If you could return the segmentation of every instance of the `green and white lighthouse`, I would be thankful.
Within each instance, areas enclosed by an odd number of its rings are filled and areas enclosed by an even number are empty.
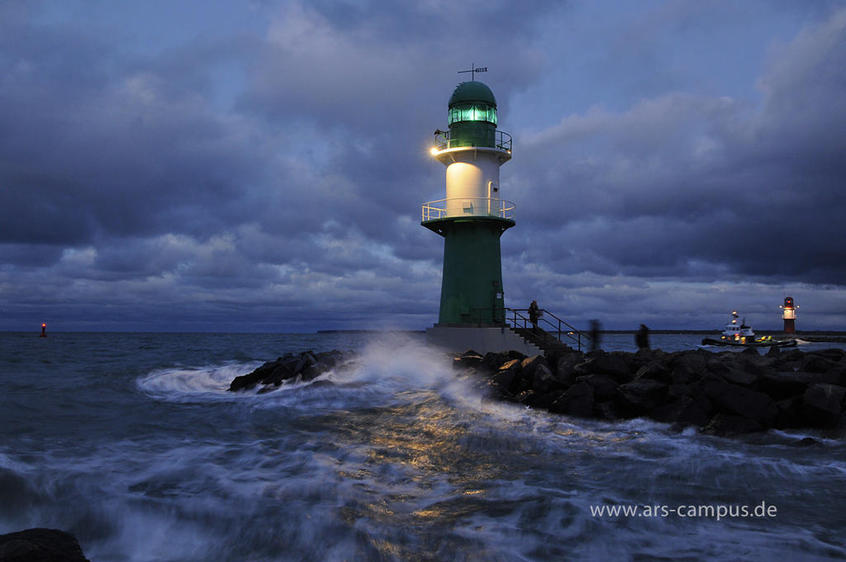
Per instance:
[[[422,225],[444,238],[444,259],[440,306],[438,324],[426,331],[429,342],[458,352],[471,348],[481,352],[515,349],[535,353],[537,348],[525,350],[526,342],[506,327],[501,258],[500,237],[509,228],[515,225],[513,216],[515,204],[502,198],[500,187],[500,166],[511,159],[512,143],[511,135],[497,129],[497,104],[493,92],[482,82],[473,80],[458,84],[448,103],[448,131],[436,130],[432,155],[446,166],[446,195],[444,199],[425,203],[422,207]]]

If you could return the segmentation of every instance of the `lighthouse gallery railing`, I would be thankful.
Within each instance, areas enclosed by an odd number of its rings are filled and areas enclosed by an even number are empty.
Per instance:
[[[438,150],[444,150],[452,148],[465,148],[475,146],[465,140],[450,139],[450,131],[441,131],[439,130],[435,132],[435,148]],[[493,147],[510,153],[512,149],[512,138],[510,134],[504,131],[499,130],[495,130],[493,138]]]
[[[513,220],[514,210],[516,206],[513,202],[496,198],[451,198],[427,202],[422,205],[422,221],[426,221],[452,217],[475,216],[487,216]]]

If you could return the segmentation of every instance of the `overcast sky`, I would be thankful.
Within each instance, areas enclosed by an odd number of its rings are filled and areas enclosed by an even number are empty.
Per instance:
[[[37,330],[43,320],[54,330],[253,331],[309,332],[318,329],[423,329],[437,321],[444,241],[420,225],[420,203],[444,197],[445,168],[428,154],[433,130],[446,127],[448,98],[472,62],[489,70],[478,77],[492,88],[499,103],[499,127],[514,137],[513,159],[501,169],[502,196],[517,203],[516,225],[501,238],[506,306],[525,308],[532,299],[580,327],[597,317],[606,328],[718,328],[735,308],[757,329],[780,329],[780,305],[788,294],[799,304],[798,329],[846,329],[846,3],[798,0],[532,2],[486,1],[203,1],[1,0],[0,5],[0,330]]]

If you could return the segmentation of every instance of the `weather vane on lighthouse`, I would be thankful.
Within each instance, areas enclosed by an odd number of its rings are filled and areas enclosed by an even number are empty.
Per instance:
[[[475,67],[475,63],[471,63],[471,69],[467,70],[458,71],[458,73],[471,73],[471,81],[475,81],[475,73],[487,72],[487,67]]]

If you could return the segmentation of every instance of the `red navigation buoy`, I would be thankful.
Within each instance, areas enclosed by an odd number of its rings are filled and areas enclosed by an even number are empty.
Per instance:
[[[46,330],[46,323],[42,323],[41,328],[41,332],[40,337],[47,337]]]

